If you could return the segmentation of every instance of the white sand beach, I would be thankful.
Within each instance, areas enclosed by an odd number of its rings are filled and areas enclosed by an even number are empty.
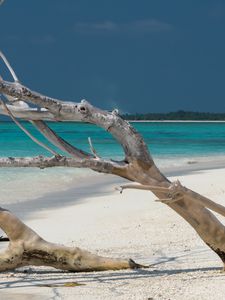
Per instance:
[[[55,194],[48,194],[42,198],[29,201],[5,205],[36,231],[44,238],[50,241],[57,242],[72,246],[77,246],[105,256],[127,258],[131,258],[140,263],[151,266],[148,269],[86,273],[70,273],[42,267],[30,267],[22,268],[13,272],[5,272],[0,275],[0,300],[24,299],[56,299],[147,299],[221,299],[225,299],[225,273],[221,272],[222,264],[220,260],[200,239],[191,227],[178,215],[164,204],[155,202],[155,196],[148,191],[132,190],[125,190],[122,195],[113,189],[125,180],[105,175],[98,175],[86,183],[82,182],[75,188]],[[170,177],[171,180],[179,179],[184,185],[211,198],[221,204],[225,205],[225,169],[210,169],[201,171],[185,171],[178,176]],[[58,286],[71,282],[76,282],[82,285],[72,287]],[[7,243],[0,243],[1,250],[5,247]],[[47,284],[57,285],[54,287],[46,287]]]

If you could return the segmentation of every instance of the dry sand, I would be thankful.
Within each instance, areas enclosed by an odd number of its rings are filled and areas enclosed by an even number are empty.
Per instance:
[[[14,272],[1,273],[0,286],[0,300],[25,299],[52,299],[56,300],[63,299],[159,299],[225,299],[225,274],[220,271],[222,266],[218,258],[200,239],[190,226],[179,216],[165,205],[154,201],[155,197],[149,191],[127,190],[121,195],[113,188],[124,181],[112,176],[101,175],[96,179],[73,189],[61,193],[48,195],[40,199],[7,206],[43,237],[51,241],[63,243],[72,246],[78,246],[100,254],[115,257],[131,258],[142,264],[150,265],[149,269],[118,271],[113,271],[75,274],[63,272],[53,269],[32,267],[22,268]],[[173,180],[178,179],[185,185],[225,205],[225,169],[208,170],[189,172],[169,179]],[[74,281],[84,285],[73,287],[45,287],[46,284],[58,285]],[[7,243],[1,243],[2,249]]]

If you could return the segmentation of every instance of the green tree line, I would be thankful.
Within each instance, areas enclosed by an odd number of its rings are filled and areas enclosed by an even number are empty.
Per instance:
[[[175,112],[161,113],[145,113],[127,114],[129,113],[123,114],[124,118],[128,120],[197,120],[201,121],[205,120],[214,121],[225,121],[225,113],[218,113],[204,112],[200,112],[186,111],[180,110]]]

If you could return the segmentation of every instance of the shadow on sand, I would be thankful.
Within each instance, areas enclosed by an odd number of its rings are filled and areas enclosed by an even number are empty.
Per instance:
[[[203,274],[210,271],[210,274],[207,274],[207,278],[211,277],[220,276],[225,276],[220,272],[221,268],[217,267],[206,267],[204,268],[198,268],[176,269],[168,269],[156,270],[151,268],[145,269],[118,271],[93,272],[87,273],[76,273],[66,272],[54,270],[39,270],[31,269],[26,273],[19,271],[15,271],[11,273],[12,277],[9,282],[2,282],[0,286],[0,290],[5,289],[31,287],[39,287],[46,284],[62,283],[73,281],[77,281],[81,280],[82,284],[88,284],[88,282],[93,282],[108,283],[113,281],[128,280],[133,280],[142,278],[146,278],[166,276],[171,276],[179,274],[198,273],[198,278],[201,278],[201,272],[203,276]],[[4,299],[1,296],[1,291],[0,294],[0,299]]]

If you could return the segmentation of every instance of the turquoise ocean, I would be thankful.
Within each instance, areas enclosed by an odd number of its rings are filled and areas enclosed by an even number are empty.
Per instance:
[[[225,162],[225,123],[221,122],[133,122],[132,125],[140,132],[148,146],[152,156],[160,169],[184,169],[188,166],[192,166],[211,162],[212,167],[216,162],[217,166]],[[66,189],[73,185],[84,177],[89,175],[91,171],[60,168],[55,168],[42,170],[34,169],[17,168],[10,169],[2,168],[0,171],[0,182],[1,196],[0,203],[6,203],[9,201],[22,201],[22,199],[28,199],[38,197],[48,192]],[[49,126],[70,143],[84,150],[89,151],[88,137],[91,137],[93,144],[99,155],[106,158],[123,159],[123,150],[113,137],[102,129],[93,125],[81,123],[69,123],[49,123]],[[42,148],[27,137],[14,123],[8,122],[2,122],[0,125],[0,156],[15,156],[20,157],[22,156],[51,155]],[[28,123],[23,121],[23,125],[33,133],[36,137],[44,142],[49,143]]]

